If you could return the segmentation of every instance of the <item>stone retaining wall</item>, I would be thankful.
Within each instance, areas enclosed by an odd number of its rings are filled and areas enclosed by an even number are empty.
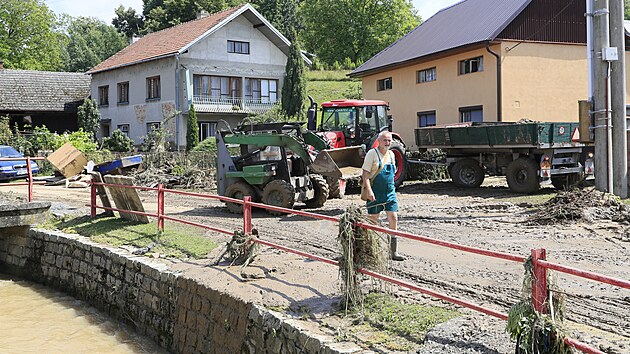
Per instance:
[[[166,265],[146,257],[134,256],[121,249],[105,247],[94,243],[83,237],[41,230],[14,229],[10,232],[0,232],[0,271],[44,284],[69,294],[92,305],[116,319],[132,325],[139,332],[152,339],[165,349],[178,353],[339,353],[330,342],[308,334],[278,314],[251,303],[246,303],[181,275],[171,272]],[[355,350],[341,350],[346,353]]]

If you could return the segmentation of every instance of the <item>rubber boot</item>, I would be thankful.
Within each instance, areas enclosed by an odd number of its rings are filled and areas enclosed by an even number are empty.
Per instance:
[[[391,259],[395,261],[401,261],[405,260],[405,257],[404,257],[397,252],[398,242],[398,237],[394,236],[393,235],[390,239],[390,249]]]

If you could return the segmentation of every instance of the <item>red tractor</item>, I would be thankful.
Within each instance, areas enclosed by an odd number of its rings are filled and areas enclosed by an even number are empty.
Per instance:
[[[317,105],[310,96],[311,105],[308,111],[308,129],[320,133],[329,143],[331,149],[327,152],[334,155],[337,148],[342,150],[331,159],[339,163],[345,159],[340,156],[343,150],[357,150],[355,149],[342,149],[349,147],[362,147],[361,160],[367,150],[378,146],[377,135],[382,131],[392,131],[392,120],[388,112],[389,108],[387,102],[376,100],[337,100],[321,103],[321,114],[318,126],[317,113]],[[395,177],[396,188],[400,186],[405,179],[407,171],[406,147],[400,135],[392,132],[393,141],[390,148],[393,152],[396,160],[397,171]],[[356,160],[354,155],[346,153],[344,155],[349,156],[344,160]],[[340,193],[338,197],[342,197],[344,188],[343,184]],[[355,162],[353,167],[360,167]],[[345,181],[346,177],[342,177],[341,182]]]

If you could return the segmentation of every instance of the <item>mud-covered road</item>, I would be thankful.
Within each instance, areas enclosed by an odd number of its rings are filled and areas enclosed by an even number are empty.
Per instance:
[[[553,188],[543,188],[537,195],[527,196],[512,194],[502,179],[488,178],[479,189],[461,189],[448,182],[422,183],[406,183],[399,191],[399,230],[441,240],[528,257],[533,248],[546,248],[549,261],[630,281],[630,224],[626,222],[599,221],[592,223],[576,223],[548,226],[533,226],[526,222],[537,206],[556,192]],[[391,264],[393,274],[421,286],[467,300],[505,313],[519,299],[524,269],[522,264],[481,256],[404,239],[400,243],[400,249],[408,260]],[[566,296],[566,314],[569,329],[582,340],[608,353],[630,353],[630,291],[568,275],[556,274],[561,296]],[[335,223],[291,215],[274,217],[261,210],[255,210],[253,223],[263,239],[330,258],[338,257],[337,227]],[[221,202],[168,194],[166,198],[166,214],[230,230],[242,229],[242,219],[237,215],[230,214]],[[89,200],[89,190],[37,186],[35,193],[36,200],[52,200],[82,209]],[[314,212],[339,217],[350,204],[363,205],[357,194],[340,199],[329,200],[324,207]],[[155,192],[140,192],[147,210],[155,210]],[[506,352],[505,346],[498,343],[494,348],[471,352]],[[400,296],[417,296],[408,291],[399,291]],[[486,316],[493,327],[497,322]]]

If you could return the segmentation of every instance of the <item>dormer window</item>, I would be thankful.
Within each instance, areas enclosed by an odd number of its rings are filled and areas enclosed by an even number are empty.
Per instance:
[[[250,54],[249,42],[236,41],[228,40],[227,43],[227,49],[228,53],[245,54]]]

